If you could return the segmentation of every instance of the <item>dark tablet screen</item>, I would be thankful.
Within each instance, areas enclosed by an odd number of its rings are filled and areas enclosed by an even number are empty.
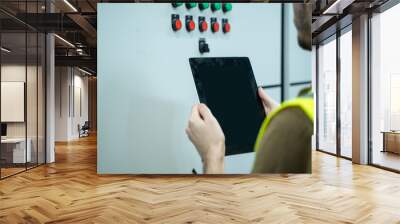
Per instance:
[[[253,151],[253,147],[256,140],[259,129],[265,117],[265,113],[260,99],[257,93],[257,86],[249,59],[246,57],[224,57],[222,58],[190,58],[189,60],[200,101],[208,106],[220,124],[225,135],[226,145],[226,155],[244,153]]]

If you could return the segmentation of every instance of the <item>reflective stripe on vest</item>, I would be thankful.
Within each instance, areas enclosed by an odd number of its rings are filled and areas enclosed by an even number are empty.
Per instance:
[[[269,113],[269,114],[265,119],[262,124],[259,132],[257,137],[254,149],[256,151],[258,150],[260,142],[262,139],[266,131],[269,124],[274,117],[280,112],[286,109],[296,107],[302,110],[307,116],[310,120],[312,123],[314,120],[314,100],[310,98],[296,98],[296,99],[288,101],[285,102],[281,104],[281,106]]]

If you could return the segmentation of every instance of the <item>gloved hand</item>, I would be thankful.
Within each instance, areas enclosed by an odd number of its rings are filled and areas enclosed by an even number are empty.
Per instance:
[[[261,99],[266,115],[278,107],[279,105],[276,101],[266,94],[262,87],[259,87],[258,90],[258,94]]]
[[[218,122],[209,109],[205,104],[197,104],[192,107],[192,110],[186,131],[189,138],[196,148],[201,157],[203,164],[203,172],[206,174],[210,174],[223,173],[224,166],[225,144],[225,137],[223,132]]]

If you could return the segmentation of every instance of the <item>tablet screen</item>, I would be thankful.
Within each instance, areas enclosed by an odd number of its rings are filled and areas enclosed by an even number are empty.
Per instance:
[[[200,101],[208,106],[218,121],[225,135],[226,151],[226,155],[244,153],[253,151],[253,147],[257,137],[258,132],[265,117],[265,113],[260,99],[257,92],[257,86],[249,59],[246,57],[224,57],[222,58],[190,58],[189,60]]]

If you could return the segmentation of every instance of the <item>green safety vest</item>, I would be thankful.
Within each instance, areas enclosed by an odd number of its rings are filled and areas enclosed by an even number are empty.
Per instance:
[[[301,97],[282,103],[281,106],[269,113],[268,115],[263,122],[261,126],[260,130],[258,134],[254,148],[254,151],[258,151],[260,143],[266,131],[269,124],[274,117],[280,112],[289,108],[297,107],[298,108],[302,110],[307,116],[310,120],[312,123],[314,120],[314,100],[311,98],[299,98]]]

